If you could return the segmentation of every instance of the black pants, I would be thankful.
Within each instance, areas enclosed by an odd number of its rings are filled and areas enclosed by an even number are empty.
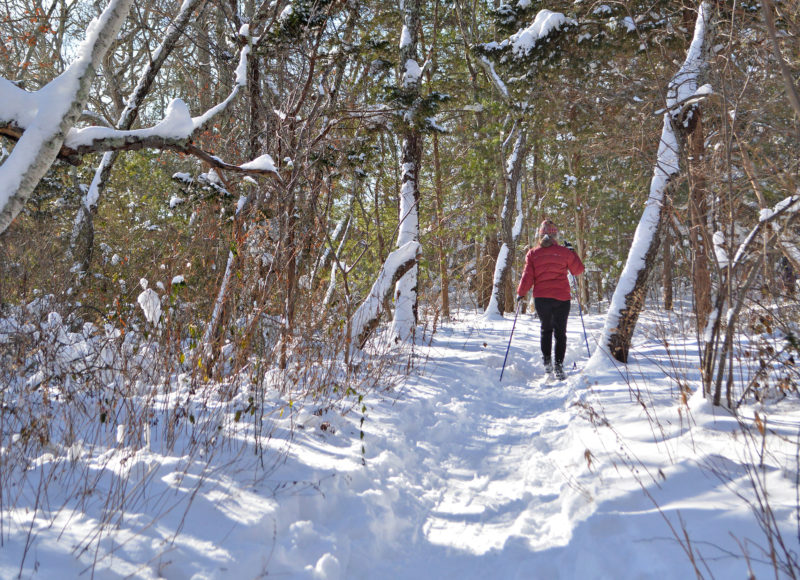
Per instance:
[[[545,359],[551,359],[553,334],[555,334],[555,363],[563,363],[566,350],[566,331],[571,302],[569,300],[563,301],[551,298],[542,298],[538,297],[534,299],[536,312],[541,322],[541,349]]]

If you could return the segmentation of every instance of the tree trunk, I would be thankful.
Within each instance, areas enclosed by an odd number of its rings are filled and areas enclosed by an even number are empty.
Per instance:
[[[612,302],[612,307],[616,307],[618,314],[616,326],[612,328],[607,343],[609,351],[614,358],[620,362],[627,363],[634,330],[645,301],[648,277],[656,263],[660,241],[661,231],[663,227],[663,206],[658,206],[653,211],[645,223],[644,216],[640,223],[634,238],[638,236],[643,225],[649,230],[647,234],[650,239],[643,256],[634,275],[633,284],[623,296],[618,296],[622,281],[615,292]],[[621,278],[632,275],[626,263],[626,267]],[[620,297],[623,301],[621,307],[618,306]]]
[[[420,247],[419,242],[411,241],[389,254],[379,272],[369,294],[353,315],[350,324],[349,340],[362,348],[372,331],[378,324],[386,302],[397,282],[411,269],[415,267],[418,262]]]
[[[582,261],[586,261],[586,236],[587,226],[585,201],[578,192],[577,186],[575,189],[575,212],[576,234],[576,250]],[[578,286],[577,290],[581,304],[587,307],[590,302],[589,286],[587,277],[581,276],[578,280]]]
[[[436,203],[435,206],[435,214],[439,262],[441,293],[442,315],[444,319],[450,319],[449,300],[449,280],[444,239],[444,229],[442,219],[444,210],[442,189],[441,172],[438,143],[438,134],[434,134],[433,139],[433,156],[434,166]]]
[[[672,245],[673,245],[672,230],[669,223],[671,215],[671,206],[665,209],[666,213],[665,218],[666,222],[664,230],[664,238],[662,274],[662,290],[663,308],[668,311],[673,310],[673,284],[672,280],[673,272]]]
[[[247,71],[249,99],[248,98],[249,114],[248,155],[250,159],[254,159],[262,154],[262,136],[266,128],[262,113],[261,98],[260,63],[258,57],[254,54],[250,60]]]
[[[421,156],[422,136],[414,129],[407,131],[403,141],[401,162],[403,169],[401,181],[400,224],[397,242],[398,248],[410,242],[416,242],[419,238],[418,215],[419,193],[418,179]],[[418,265],[413,265],[398,282],[395,289],[395,310],[392,325],[392,332],[396,342],[412,341],[418,318],[417,305]]]
[[[510,279],[510,272],[516,246],[522,227],[522,207],[521,180],[522,168],[526,152],[526,136],[525,129],[518,123],[512,133],[518,133],[504,167],[505,179],[505,195],[503,207],[501,214],[501,231],[503,242],[497,256],[493,279],[492,295],[485,312],[488,315],[502,315],[507,307],[506,300],[506,289]]]
[[[689,110],[688,124],[682,124],[683,131],[687,138],[688,149],[689,201],[690,230],[689,237],[692,255],[694,303],[698,331],[702,337],[711,309],[711,279],[709,265],[708,242],[710,238],[708,234],[707,220],[708,206],[705,171],[705,150],[702,111],[698,105]]]
[[[493,211],[486,215],[487,228],[490,233],[485,236],[483,241],[482,248],[483,253],[480,256],[477,275],[477,291],[478,303],[481,309],[486,309],[491,301],[493,286],[493,274],[496,268],[496,259],[500,251],[500,245],[495,234],[494,235],[497,219]]]
[[[620,362],[627,363],[633,334],[638,318],[644,304],[648,277],[656,262],[663,227],[664,201],[668,188],[679,170],[678,143],[675,126],[684,120],[681,113],[684,100],[695,93],[698,78],[703,65],[706,41],[706,26],[711,3],[703,2],[699,10],[693,38],[683,65],[673,78],[667,90],[667,101],[668,109],[665,113],[656,163],[644,212],[635,232],[626,263],[612,298],[601,339],[593,357],[599,358],[604,350]]]
[[[411,103],[410,108],[404,116],[404,127],[402,137],[401,170],[401,185],[399,211],[399,228],[397,242],[398,248],[419,240],[419,180],[422,152],[423,136],[418,127],[420,113],[415,109],[420,93],[420,70],[417,60],[418,33],[420,25],[420,0],[408,0],[404,5],[404,29],[401,35],[400,60],[400,88],[404,102]],[[392,334],[396,342],[413,341],[418,317],[418,265],[414,264],[397,283],[395,290],[395,310],[392,325]]]

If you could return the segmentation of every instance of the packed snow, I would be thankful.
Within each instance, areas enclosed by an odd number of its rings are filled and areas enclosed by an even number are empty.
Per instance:
[[[538,345],[538,321],[529,312],[519,315],[502,383],[498,380],[513,321],[463,312],[415,346],[412,373],[401,383],[364,395],[361,404],[292,404],[277,393],[266,395],[275,411],[263,418],[240,412],[240,418],[223,421],[220,384],[201,392],[182,375],[174,378],[168,394],[163,384],[142,382],[140,390],[164,409],[179,408],[188,397],[204,401],[175,416],[172,433],[155,420],[143,425],[126,422],[124,413],[76,432],[71,445],[51,445],[31,460],[24,479],[4,491],[0,577],[47,578],[251,578],[263,576],[304,579],[388,578],[638,578],[683,579],[696,576],[687,550],[704,576],[726,578],[774,577],[756,493],[769,498],[773,527],[789,551],[798,552],[796,446],[800,409],[796,395],[743,410],[740,421],[708,404],[698,390],[697,347],[682,313],[644,314],[627,368],[607,362],[589,375],[582,372],[586,356],[580,320],[574,312],[569,322],[566,382],[543,381]],[[53,315],[45,327],[75,348],[87,345],[89,333],[69,333]],[[229,429],[226,441],[199,428],[200,412]],[[603,316],[588,312],[585,319],[590,341],[599,334]],[[257,448],[253,429],[261,420],[267,424]],[[0,326],[0,340],[15,330],[6,319]]]

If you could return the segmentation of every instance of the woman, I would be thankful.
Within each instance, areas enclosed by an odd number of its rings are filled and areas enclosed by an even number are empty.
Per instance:
[[[541,346],[546,374],[554,373],[560,381],[566,377],[563,367],[563,363],[566,350],[566,335],[567,321],[570,309],[570,286],[567,275],[568,272],[576,276],[584,272],[584,265],[576,253],[568,247],[557,244],[558,230],[552,221],[546,219],[541,223],[538,233],[538,245],[527,252],[523,274],[517,289],[518,301],[522,301],[532,286],[536,312],[541,320]],[[555,333],[555,366],[552,361],[552,339]]]

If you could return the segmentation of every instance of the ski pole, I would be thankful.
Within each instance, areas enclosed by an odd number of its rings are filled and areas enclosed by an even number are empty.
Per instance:
[[[570,274],[572,278],[573,286],[576,295],[576,299],[578,303],[579,307],[579,311],[583,329],[587,351],[588,356],[591,357],[590,349],[588,343],[588,338],[587,333],[585,327],[581,303],[579,295],[579,290],[577,286],[577,282],[574,275]]]
[[[510,336],[509,341],[505,355],[500,377],[499,382],[501,382],[510,349],[511,342],[513,335],[516,323],[520,305],[520,301],[517,301],[515,311],[515,315]]]

